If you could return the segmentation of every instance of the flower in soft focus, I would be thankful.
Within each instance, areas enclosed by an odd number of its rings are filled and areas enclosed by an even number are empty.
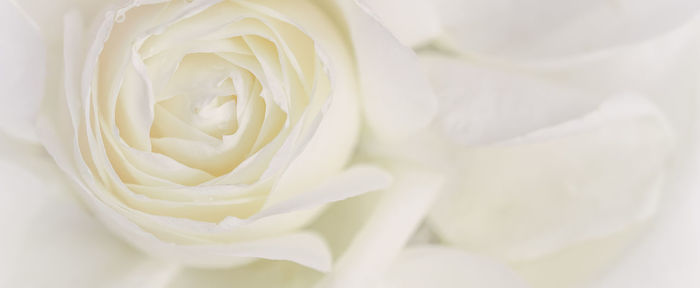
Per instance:
[[[688,0],[548,0],[530,3],[507,0],[32,0],[0,1],[0,39],[0,101],[0,226],[4,227],[0,243],[0,287],[283,287],[344,288],[495,287],[499,288],[622,287],[688,287],[700,284],[700,230],[697,138],[700,83],[700,2]]]
[[[313,220],[322,204],[386,187],[390,177],[376,168],[364,167],[345,169],[359,135],[359,100],[351,56],[339,30],[321,9],[308,2],[184,1],[157,1],[153,3],[136,1],[105,12],[95,34],[88,37],[81,35],[80,24],[73,14],[67,15],[64,39],[65,79],[65,111],[57,109],[62,103],[50,94],[45,100],[54,103],[40,115],[40,132],[44,145],[85,191],[85,199],[106,222],[134,245],[162,257],[172,257],[183,263],[210,266],[229,266],[252,257],[292,260],[319,269],[330,268],[323,242],[313,234],[289,234]],[[60,128],[60,112],[69,113],[69,130],[59,134]],[[244,247],[216,245],[246,243]]]
[[[352,1],[175,1],[55,2],[53,10],[28,1],[4,9],[27,30],[9,34],[20,44],[24,33],[41,33],[47,46],[47,91],[29,90],[46,68],[40,59],[19,59],[17,68],[36,60],[35,65],[19,79],[27,82],[15,92],[31,97],[43,97],[36,130],[20,141],[39,140],[73,184],[57,183],[55,188],[73,189],[90,210],[112,233],[145,253],[146,262],[127,274],[139,279],[113,283],[118,286],[155,275],[178,275],[181,268],[276,270],[271,277],[247,277],[237,282],[276,286],[292,273],[299,285],[309,285],[331,270],[336,259],[343,271],[334,271],[328,285],[346,285],[342,278],[365,278],[358,268],[364,261],[347,254],[367,245],[388,254],[382,265],[386,268],[424,216],[440,182],[438,176],[422,168],[393,164],[392,160],[363,158],[356,144],[372,145],[391,139],[409,139],[428,125],[435,113],[435,99],[412,51],[401,45],[374,19]],[[383,193],[358,202],[353,210],[327,209],[329,204],[378,190]],[[388,226],[396,226],[393,234],[377,247],[373,242],[374,230]],[[391,209],[412,197],[420,199],[418,209]],[[371,209],[376,205],[378,210],[396,211],[399,218],[387,218]],[[18,129],[9,129],[8,144],[19,140]],[[411,79],[411,85],[395,86],[395,79]],[[378,51],[371,48],[379,42],[389,50]],[[19,265],[11,270],[14,275],[25,273]],[[40,55],[40,40],[30,46]],[[27,111],[24,120],[30,121],[35,111]],[[29,178],[39,170],[29,167]],[[31,280],[11,279],[19,284]],[[79,261],[84,255],[69,255]],[[54,170],[44,162],[42,169]],[[18,150],[20,143],[6,150]]]

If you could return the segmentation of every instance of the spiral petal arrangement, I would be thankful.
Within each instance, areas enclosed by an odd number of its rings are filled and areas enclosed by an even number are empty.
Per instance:
[[[76,140],[77,181],[85,190],[88,201],[107,222],[137,246],[156,251],[160,256],[173,257],[170,244],[194,249],[232,243],[258,245],[258,239],[274,242],[275,237],[296,237],[302,247],[325,247],[315,235],[301,232],[288,234],[312,221],[324,204],[386,186],[390,177],[373,166],[345,169],[359,133],[359,113],[353,64],[342,32],[321,9],[306,1],[142,1],[106,11],[104,20],[96,30],[96,37],[85,55],[80,54],[79,39],[66,39],[66,62],[83,59],[81,79],[71,79],[71,65],[67,65],[66,94]],[[264,256],[238,246],[243,253],[211,251],[180,257],[184,262],[206,265],[230,265],[235,262],[230,256],[291,259],[295,256]]]

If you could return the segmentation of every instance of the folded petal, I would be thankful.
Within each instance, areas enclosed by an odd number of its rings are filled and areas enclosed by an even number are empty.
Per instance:
[[[667,182],[669,183],[665,190],[665,197],[660,203],[657,215],[651,223],[650,227],[638,241],[634,242],[615,266],[589,286],[595,288],[630,287],[650,288],[655,287],[692,287],[700,285],[700,276],[697,272],[700,268],[700,232],[700,212],[697,208],[700,204],[700,180],[697,176],[700,170],[700,154],[697,148],[700,132],[698,124],[697,112],[700,107],[697,101],[685,103],[694,113],[689,125],[691,128],[683,132],[688,143],[679,155]]]
[[[310,287],[323,275],[317,271],[289,262],[259,261],[246,266],[230,269],[184,269],[165,287],[172,288],[192,288],[199,287],[218,288],[241,287],[270,288],[277,288],[281,287],[292,288],[306,288]]]
[[[431,287],[452,288],[465,287],[514,288],[522,288],[529,287],[521,279],[506,266],[486,257],[470,254],[463,251],[445,246],[418,246],[405,249],[393,263],[378,287],[385,288],[408,288]]]
[[[683,183],[673,188],[675,194],[662,204],[658,217],[652,224],[651,229],[644,234],[639,241],[634,242],[616,265],[605,274],[589,286],[596,288],[631,287],[649,288],[656,287],[692,287],[700,285],[700,277],[697,272],[700,268],[700,249],[697,244],[700,240],[700,215],[697,208],[700,203],[700,198],[698,192],[697,169],[692,176],[685,174]]]
[[[437,123],[447,136],[458,143],[465,145],[486,144],[504,140],[518,136],[580,116],[592,109],[602,100],[602,96],[584,94],[570,88],[564,87],[556,82],[528,74],[498,69],[494,67],[462,60],[456,58],[434,55],[421,55],[421,61],[429,76],[439,101],[439,115]]]
[[[4,104],[0,106],[0,129],[11,135],[36,142],[36,135],[34,129],[34,122],[44,90],[44,84],[46,72],[46,51],[37,26],[24,12],[11,1],[1,1],[0,6],[0,34],[3,43],[0,47],[0,94],[0,101]]]
[[[368,7],[364,10],[370,11],[398,38],[401,43],[407,46],[414,46],[423,44],[438,36],[440,32],[440,24],[436,9],[430,0],[359,0],[359,4]]]
[[[350,245],[337,262],[332,272],[325,277],[315,288],[367,287],[379,280],[419,226],[442,185],[442,177],[432,172],[416,168],[402,167],[393,169],[396,181],[393,186],[384,191],[376,207],[367,222],[354,237]]]
[[[387,188],[392,183],[392,176],[387,172],[380,168],[368,165],[358,165],[349,168],[333,177],[326,183],[311,191],[276,205],[265,208],[259,213],[247,220],[252,221],[272,215],[288,213],[298,210],[303,210],[318,207],[330,203],[339,201],[350,198],[369,192]]]
[[[27,16],[36,24],[48,46],[59,44],[62,36],[62,24],[64,15],[71,10],[76,10],[84,14],[88,20],[94,19],[100,11],[104,9],[109,5],[124,4],[125,0],[58,0],[49,2],[38,0],[14,0],[26,13]]]
[[[518,63],[490,62],[496,67],[503,68],[510,75],[526,75],[534,83],[553,83],[567,91],[575,91],[593,101],[600,101],[600,95],[609,95],[625,91],[636,91],[642,93],[662,111],[676,133],[676,160],[687,161],[689,152],[677,152],[697,150],[692,140],[696,105],[698,78],[698,32],[700,22],[697,18],[677,29],[641,44],[610,49],[602,53],[541,63]],[[698,238],[693,236],[696,225],[684,219],[692,219],[683,208],[690,197],[674,197],[682,200],[669,200],[675,189],[665,185],[662,189],[661,204],[658,219],[672,219],[664,214],[674,214],[677,220],[654,220],[653,226],[674,228],[653,228],[651,233],[647,233],[645,224],[634,225],[604,237],[579,243],[535,260],[515,263],[516,270],[532,285],[538,287],[561,287],[606,275],[600,282],[601,287],[654,286],[665,285],[659,283],[694,283],[697,279],[691,271],[696,271],[698,255],[692,244]],[[670,176],[665,183],[674,185],[676,171],[665,173]],[[689,184],[685,193],[692,194],[693,186]],[[621,262],[616,260],[624,253],[629,253]],[[555,111],[567,107],[554,105]],[[482,63],[468,65],[480,67],[486,66]],[[645,245],[638,245],[640,235]],[[635,275],[648,275],[651,277],[639,277]],[[614,272],[602,274],[609,269]],[[631,244],[633,249],[625,249]],[[684,224],[670,224],[679,222]]]
[[[377,136],[384,138],[398,138],[412,134],[426,127],[433,119],[437,111],[437,102],[427,79],[421,70],[416,55],[408,47],[404,46],[376,19],[371,15],[371,11],[354,1],[340,1],[341,8],[348,23],[350,35],[354,46],[362,97],[364,97],[364,111],[368,125]]]
[[[457,185],[440,199],[433,209],[430,220],[439,235],[446,241],[468,249],[476,249],[515,262],[539,257],[576,243],[606,236],[650,217],[655,210],[665,170],[674,142],[673,132],[660,111],[649,101],[641,97],[628,95],[614,97],[604,102],[594,111],[580,118],[533,132],[523,137],[481,148],[456,149],[456,162]]]
[[[546,79],[568,88],[577,90],[587,94],[606,95],[629,91],[634,91],[649,98],[664,112],[676,129],[685,131],[689,129],[688,125],[694,122],[688,117],[693,115],[693,106],[689,105],[697,95],[698,75],[700,75],[700,54],[696,52],[700,47],[700,17],[696,17],[692,21],[673,31],[641,44],[619,48],[587,57],[572,58],[544,63],[531,63],[508,68],[527,73],[533,77]]]
[[[465,1],[451,0],[434,1],[448,39],[461,51],[509,58],[528,59],[554,58],[589,53],[617,46],[640,42],[675,28],[697,14],[700,3],[692,0],[675,0],[669,1],[647,0],[632,0],[610,1],[605,0],[583,1],[570,0],[566,1],[555,0],[532,2],[501,0],[469,0]]]
[[[114,282],[132,273],[134,267],[148,261],[142,254],[115,238],[80,205],[78,200],[72,195],[72,185],[66,181],[51,159],[40,146],[28,143],[0,134],[0,192],[0,225],[3,229],[0,245],[0,285],[4,287],[100,287]]]

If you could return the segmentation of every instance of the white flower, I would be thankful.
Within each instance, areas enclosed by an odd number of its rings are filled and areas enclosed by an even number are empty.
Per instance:
[[[81,199],[102,222],[82,225],[93,229],[80,236],[83,227],[69,227],[61,212],[50,229],[73,229],[69,243],[79,243],[96,237],[102,224],[150,256],[145,258],[108,239],[94,244],[51,248],[52,256],[39,262],[44,265],[74,256],[79,268],[97,272],[100,267],[90,260],[89,250],[106,250],[109,260],[132,266],[112,283],[97,276],[84,283],[135,285],[170,281],[174,277],[191,277],[190,269],[178,274],[179,265],[212,268],[241,267],[231,271],[258,271],[270,277],[244,277],[234,280],[243,285],[280,285],[290,272],[302,283],[310,283],[322,275],[311,270],[329,271],[332,264],[331,250],[344,259],[342,271],[334,270],[333,275],[364,275],[357,258],[367,262],[368,254],[342,253],[347,244],[385,252],[385,269],[427,212],[441,179],[420,168],[401,167],[390,161],[352,165],[358,141],[367,144],[410,137],[428,126],[437,110],[435,100],[413,52],[400,44],[378,22],[352,1],[329,1],[145,0],[113,3],[51,1],[46,8],[29,1],[18,3],[37,23],[27,24],[16,6],[3,9],[32,36],[39,29],[48,47],[47,91],[39,114],[38,133],[43,145],[76,186]],[[380,195],[377,212],[355,209],[349,212],[330,210],[313,226],[308,228],[331,203],[372,191],[388,189],[394,179],[397,184]],[[48,171],[54,170],[42,155],[22,154],[17,143],[1,152],[15,151],[20,155],[7,163],[10,170],[25,158],[34,159],[49,177],[43,185],[55,185],[59,195],[71,187]],[[42,283],[40,279],[26,279],[27,266],[23,264],[10,269],[13,283]],[[36,179],[37,168],[25,166],[21,172],[6,173],[19,179]],[[30,60],[39,73],[45,64],[30,57],[16,61],[25,66]],[[41,82],[40,74],[21,74],[24,83]],[[74,202],[60,201],[61,210],[79,213]],[[378,231],[398,231],[378,242],[374,240]],[[9,33],[13,43],[23,48],[22,34]],[[20,87],[27,97],[42,97],[41,92]],[[396,209],[405,200],[421,204],[410,209]],[[82,19],[97,18],[91,28],[86,30]],[[295,263],[259,261],[240,268],[256,259],[285,260]],[[26,253],[18,253],[21,264],[33,258]],[[33,113],[23,108],[17,113],[29,119]],[[403,188],[415,189],[414,196],[404,196]],[[45,278],[54,285],[66,285],[59,279]],[[409,185],[406,178],[424,180]],[[12,119],[6,125],[13,126],[22,119]],[[7,189],[20,189],[13,180]],[[6,143],[16,143],[13,133]],[[395,211],[388,218],[385,211]]]
[[[689,0],[545,1],[536,4],[503,0],[143,0],[127,1],[58,0],[0,1],[3,46],[0,54],[0,190],[0,226],[4,228],[0,243],[0,286],[25,287],[350,287],[683,287],[700,283],[696,271],[700,266],[698,198],[697,103],[700,74],[698,2]],[[78,191],[82,202],[68,196]]]
[[[350,55],[335,25],[316,6],[303,2],[294,4],[223,1],[134,1],[106,12],[94,35],[84,46],[77,15],[69,14],[66,19],[65,40],[65,95],[72,124],[72,134],[56,135],[57,105],[41,115],[40,130],[48,149],[85,192],[85,199],[104,221],[133,244],[150,253],[195,265],[228,266],[252,257],[293,260],[320,269],[325,269],[323,245],[313,234],[286,234],[309,223],[319,211],[318,205],[387,186],[387,176],[369,168],[357,168],[338,175],[349,160],[358,134],[359,121],[358,100]]]

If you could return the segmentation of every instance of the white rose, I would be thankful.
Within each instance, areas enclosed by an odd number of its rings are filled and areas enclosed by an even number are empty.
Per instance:
[[[397,42],[364,8],[351,1],[275,1],[139,0],[112,4],[79,1],[19,2],[20,9],[8,3],[2,10],[24,30],[3,34],[19,47],[41,45],[34,36],[30,44],[21,37],[41,32],[47,47],[47,88],[39,114],[38,136],[55,161],[78,187],[80,198],[109,230],[150,256],[145,258],[100,233],[101,226],[80,213],[71,199],[60,198],[69,185],[52,174],[53,168],[32,142],[31,134],[26,149],[10,134],[3,155],[7,154],[7,189],[24,190],[40,195],[37,201],[14,200],[41,206],[44,199],[58,198],[56,219],[49,230],[66,229],[70,235],[41,236],[26,246],[50,251],[48,259],[20,248],[8,282],[26,286],[67,286],[70,276],[106,270],[110,276],[95,275],[77,286],[142,285],[181,278],[197,280],[196,271],[182,266],[229,269],[217,275],[240,275],[230,280],[244,286],[280,286],[292,274],[303,287],[315,281],[332,268],[332,252],[340,259],[324,286],[349,286],[344,279],[379,278],[425,215],[440,184],[440,177],[419,167],[409,167],[385,158],[375,164],[352,164],[359,140],[369,146],[376,142],[404,140],[427,127],[436,112],[435,98],[413,52]],[[381,194],[349,204],[353,210],[331,209],[317,221],[327,204],[377,190],[386,190]],[[43,271],[61,261],[76,258],[51,277],[25,278],[34,271]],[[18,59],[17,67],[33,64],[36,71],[44,71],[41,58]],[[18,207],[7,212],[30,220],[35,210]],[[42,92],[20,87],[18,93],[39,98]],[[31,73],[21,74],[23,83],[42,82]],[[50,249],[41,239],[71,243]],[[96,19],[91,29],[85,29],[82,19],[93,15]],[[106,262],[119,267],[108,268],[92,251],[103,251]],[[3,123],[13,127],[25,119],[13,118]],[[18,115],[31,116],[33,112],[21,105]],[[37,182],[38,187],[22,188],[21,181]],[[266,277],[245,276],[251,273],[264,273]],[[46,195],[40,193],[49,186],[55,188]],[[367,272],[365,262],[378,267]],[[240,267],[257,259],[290,261],[260,261]],[[22,19],[25,12],[37,23]],[[25,225],[15,224],[17,235]],[[71,228],[69,222],[84,223]],[[39,182],[41,174],[51,175]]]
[[[688,220],[688,202],[697,203],[694,191],[698,184],[687,176],[696,172],[697,103],[699,26],[697,1],[541,1],[537,3],[469,0],[407,1],[405,6],[390,0],[366,0],[367,4],[404,44],[415,47],[438,95],[440,111],[431,140],[413,144],[422,149],[442,149],[452,156],[443,162],[428,158],[419,160],[443,167],[448,176],[447,187],[427,218],[437,242],[470,253],[486,254],[505,265],[493,271],[513,270],[532,287],[634,287],[685,286],[699,281],[691,272],[700,268],[700,254],[692,241],[697,241],[698,221]],[[444,287],[461,287],[468,270],[430,269],[435,278],[454,280]],[[435,266],[411,264],[412,250],[397,265],[396,272]],[[399,273],[387,285],[419,281],[426,276],[406,277]],[[475,277],[480,286],[499,287],[495,282]],[[652,281],[641,276],[663,269]],[[466,263],[480,263],[469,255],[459,258]],[[625,253],[635,241],[644,243],[632,251]],[[378,153],[406,153],[389,148]],[[683,221],[684,230],[672,221]],[[693,231],[687,240],[683,230]],[[617,258],[625,265],[613,266]]]
[[[608,2],[516,4],[505,1],[224,1],[245,7],[227,14],[221,1],[144,1],[119,4],[99,14],[94,35],[83,36],[79,13],[69,12],[64,29],[58,24],[69,6],[78,8],[88,18],[105,5],[99,1],[54,1],[46,3],[28,0],[19,3],[37,23],[26,22],[21,11],[4,1],[4,20],[17,30],[3,31],[11,49],[3,50],[3,77],[4,103],[14,94],[27,95],[19,105],[6,105],[0,123],[0,189],[23,192],[3,194],[4,256],[1,280],[9,276],[8,286],[154,286],[331,287],[606,287],[677,287],[699,282],[694,272],[700,264],[696,187],[696,124],[698,21],[687,21],[697,8],[683,1],[620,3],[609,9]],[[224,113],[226,105],[237,106],[241,97],[211,97],[242,81],[218,81],[218,71],[198,72],[220,64],[182,58],[174,75],[184,72],[173,91],[203,91],[204,99],[179,95],[168,108],[189,122],[196,131],[176,129],[172,122],[156,126],[158,103],[133,103],[150,97],[125,97],[123,115],[104,113],[100,105],[83,109],[87,102],[102,103],[100,79],[115,80],[108,72],[115,66],[136,71],[136,76],[151,79],[154,70],[168,70],[164,60],[149,62],[145,51],[154,38],[169,39],[201,54],[222,53],[216,49],[233,49],[255,61],[225,61],[240,65],[260,62],[261,73],[251,73],[271,95],[261,101],[278,104],[280,114],[265,113],[258,132],[276,115],[292,115],[298,95],[309,96],[303,85],[294,86],[288,75],[306,75],[302,60],[284,70],[285,59],[306,50],[334,88],[338,81],[348,89],[329,89],[326,106],[303,103],[299,118],[319,116],[318,127],[302,121],[282,127],[275,136],[289,140],[295,128],[308,131],[308,140],[270,150],[271,160],[258,162],[260,153],[248,153],[235,168],[225,162],[190,156],[201,149],[153,150],[166,131],[179,137],[198,135],[196,145],[210,145],[207,135],[224,142],[226,132],[239,131],[238,115]],[[241,37],[248,50],[237,50],[236,40],[208,42],[197,52],[198,41],[178,41],[202,37],[199,24],[228,19],[245,10],[265,25],[286,21],[288,29],[262,29],[247,19],[206,32],[242,29],[285,39],[310,39],[315,49],[283,49],[286,53],[269,53],[253,36]],[[201,181],[208,175],[219,180],[238,168],[248,176],[257,172],[271,177],[272,189],[262,189],[263,205],[220,211],[213,208],[242,203],[221,201]],[[39,135],[58,163],[84,188],[82,198],[103,221],[96,223],[63,194],[68,187],[36,142],[31,123],[40,94],[44,51],[35,30],[41,31],[48,46],[47,96],[41,110]],[[134,173],[155,162],[158,153],[187,167],[165,165],[138,175],[141,180],[165,179],[188,188],[160,191],[156,183],[136,184],[163,201],[132,195]],[[161,32],[158,28],[126,36],[120,32],[165,24],[169,9],[153,15],[147,10],[168,4],[167,8],[183,7],[182,20]],[[438,95],[437,105],[411,54],[376,22],[381,20],[402,43],[415,47]],[[446,187],[421,230],[414,234],[444,179],[430,170],[441,170],[447,177]],[[101,232],[104,224],[155,259],[135,252]],[[139,95],[133,77],[115,81],[126,95]],[[395,181],[386,191],[338,202],[325,211],[325,204],[388,186],[391,177]],[[356,103],[357,113],[337,107],[336,97]],[[360,121],[359,134],[336,130]],[[152,51],[177,52],[179,46],[170,43]],[[634,241],[638,243],[614,266],[610,265]],[[155,129],[139,134],[138,123],[151,123]],[[184,266],[235,267],[217,270],[181,268]],[[324,15],[334,21],[316,21],[308,15]],[[110,144],[127,149],[107,153]],[[249,183],[214,184],[239,188]],[[410,236],[414,246],[400,251]],[[154,79],[144,91],[157,91]],[[83,125],[95,120],[99,131]],[[125,58],[106,57],[121,50]],[[167,36],[191,31],[185,38]],[[134,169],[114,166],[135,163]],[[138,154],[127,160],[125,150]],[[268,67],[281,62],[280,71]]]

